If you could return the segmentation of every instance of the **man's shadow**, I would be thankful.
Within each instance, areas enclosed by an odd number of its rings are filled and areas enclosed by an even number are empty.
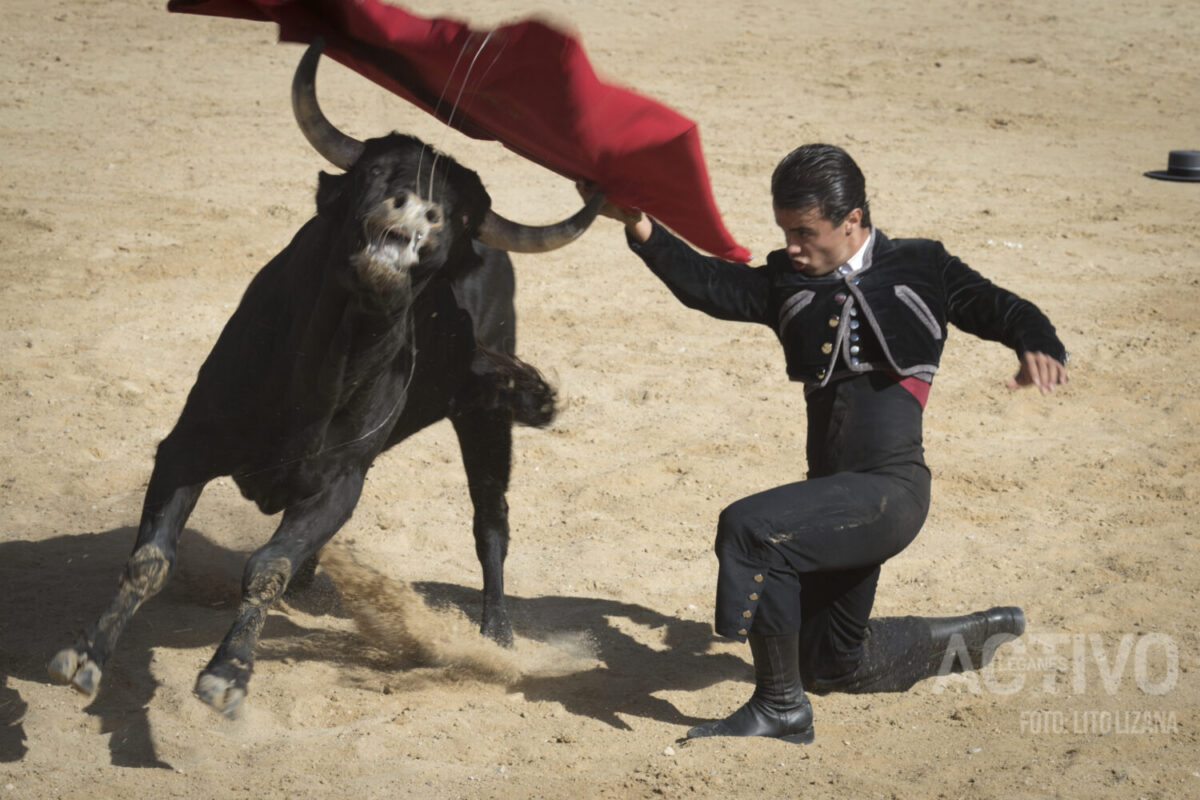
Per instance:
[[[725,680],[751,680],[753,671],[748,662],[733,654],[708,652],[714,640],[711,624],[668,616],[641,605],[599,598],[552,596],[526,598],[508,596],[508,606],[514,630],[518,636],[551,643],[570,633],[586,633],[600,664],[588,670],[563,675],[525,676],[515,686],[528,700],[557,702],[573,714],[591,717],[625,731],[631,728],[619,715],[646,718],[677,725],[692,726],[704,720],[684,715],[673,704],[654,695],[660,691],[695,691]],[[413,585],[431,606],[454,605],[472,619],[479,614],[479,592],[447,583],[419,582]],[[661,640],[661,645],[649,646],[620,629],[639,627],[647,638]]]
[[[515,687],[529,699],[556,701],[573,713],[588,716],[622,729],[630,727],[617,714],[649,718],[682,725],[696,722],[653,694],[659,691],[699,689],[727,679],[750,679],[752,670],[742,658],[727,654],[706,654],[713,637],[708,623],[681,620],[635,604],[602,599],[571,597],[510,598],[508,607],[517,635],[544,641],[569,633],[585,633],[594,643],[601,666],[562,676],[526,676]],[[65,535],[46,540],[0,542],[0,762],[21,760],[30,746],[21,722],[27,704],[6,677],[49,684],[46,665],[55,652],[71,643],[74,633],[92,625],[112,597],[137,533],[130,527],[100,533]],[[215,649],[234,619],[246,553],[222,547],[190,528],[180,537],[179,568],[166,589],[142,607],[129,625],[105,668],[100,690],[84,711],[100,718],[102,732],[108,733],[112,763],[116,766],[170,768],[155,752],[146,710],[157,687],[150,667],[153,648]],[[290,657],[315,658],[345,663],[363,649],[357,633],[301,626],[282,614],[271,614],[264,630],[258,661]],[[415,584],[430,605],[453,604],[477,620],[481,601],[478,589],[442,583]],[[663,633],[661,650],[645,645],[613,625],[614,618]],[[309,597],[288,600],[297,609],[340,612],[335,602]],[[378,668],[378,661],[365,656],[362,664]]]

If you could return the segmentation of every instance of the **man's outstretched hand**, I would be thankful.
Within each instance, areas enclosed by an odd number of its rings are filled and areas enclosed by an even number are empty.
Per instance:
[[[624,224],[631,237],[637,242],[645,242],[649,237],[652,231],[651,221],[639,209],[621,207],[606,201],[599,211],[599,215],[614,219]],[[598,191],[595,185],[582,181],[578,181],[575,186],[580,195],[586,202]]]
[[[1031,385],[1036,386],[1043,395],[1053,392],[1056,386],[1066,384],[1068,380],[1067,367],[1049,355],[1039,352],[1027,351],[1020,356],[1021,365],[1015,376],[1007,381],[1008,388],[1013,389]]]

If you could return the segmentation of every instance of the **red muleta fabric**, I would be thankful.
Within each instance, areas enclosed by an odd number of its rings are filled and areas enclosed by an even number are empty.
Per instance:
[[[306,43],[321,35],[326,39],[326,54],[473,138],[499,141],[507,148],[570,179],[591,181],[618,205],[640,208],[699,248],[731,261],[748,262],[751,254],[727,232],[713,198],[696,124],[669,108],[629,90],[599,80],[576,38],[536,20],[526,20],[479,32],[453,19],[420,17],[378,0],[169,0],[168,10],[276,22],[283,41]]]

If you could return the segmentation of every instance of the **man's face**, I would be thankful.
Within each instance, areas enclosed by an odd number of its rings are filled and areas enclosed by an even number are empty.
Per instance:
[[[821,276],[829,273],[850,259],[862,244],[864,231],[860,225],[862,214],[861,209],[855,209],[836,226],[815,206],[803,209],[788,209],[775,207],[775,219],[785,236],[787,253],[794,268],[808,276]]]

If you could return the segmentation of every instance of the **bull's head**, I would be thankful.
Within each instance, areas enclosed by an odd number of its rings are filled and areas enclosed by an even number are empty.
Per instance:
[[[490,199],[477,175],[413,137],[396,134],[363,142],[343,133],[326,119],[315,98],[315,75],[322,47],[319,41],[309,46],[295,73],[292,89],[293,110],[303,134],[321,155],[348,174],[340,176],[323,175],[318,203],[354,197],[352,214],[361,227],[360,247],[351,259],[361,278],[381,288],[406,279],[409,272],[423,265],[436,266],[446,263],[456,248],[469,247],[471,237],[502,250],[527,253],[549,252],[574,240],[590,225],[604,199],[599,193],[571,218],[549,226],[526,226],[506,219],[490,209]]]

